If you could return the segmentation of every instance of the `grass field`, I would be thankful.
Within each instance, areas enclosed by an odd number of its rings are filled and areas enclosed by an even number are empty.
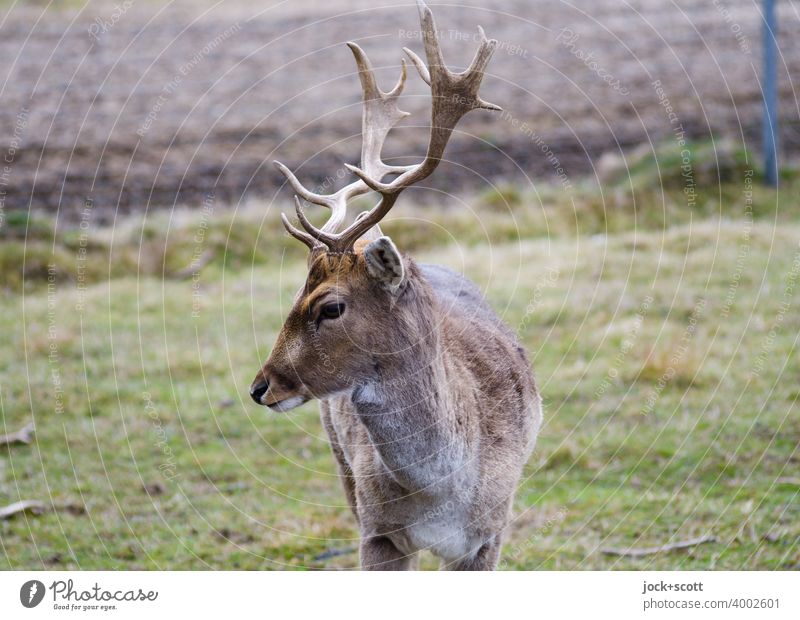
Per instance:
[[[754,187],[753,203],[736,180],[710,190],[692,212],[681,211],[679,188],[606,196],[599,203],[588,194],[568,208],[546,193],[538,203],[509,189],[482,197],[471,214],[413,210],[384,229],[419,260],[446,264],[471,276],[528,347],[545,403],[545,424],[518,493],[501,567],[515,569],[800,569],[800,442],[798,334],[800,330],[800,212],[796,181],[789,179],[778,204],[774,193]],[[29,219],[20,225],[29,233],[4,241],[4,294],[0,307],[0,435],[36,420],[36,442],[0,449],[0,506],[23,499],[40,499],[49,509],[0,521],[0,569],[217,569],[348,568],[357,566],[357,536],[313,402],[289,414],[273,414],[250,403],[246,389],[267,353],[305,269],[299,246],[277,232],[275,213],[250,212],[159,216],[147,223],[131,221],[81,240],[77,231],[55,237]],[[708,536],[705,544],[636,558],[603,553],[604,548],[646,548]],[[191,260],[196,246],[221,249],[195,277],[167,277]],[[446,223],[459,242],[447,243]]]

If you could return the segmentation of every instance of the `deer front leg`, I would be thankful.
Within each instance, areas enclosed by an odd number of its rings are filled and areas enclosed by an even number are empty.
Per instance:
[[[322,401],[320,407],[321,419],[325,430],[328,435],[332,452],[337,462],[338,471],[340,476],[348,503],[358,523],[360,524],[355,487],[355,478],[351,467],[342,449],[340,439],[331,418],[331,408],[328,402]]]
[[[410,570],[414,554],[410,555],[404,553],[395,546],[388,537],[382,536],[370,536],[361,539],[360,550],[361,566],[363,570]]]

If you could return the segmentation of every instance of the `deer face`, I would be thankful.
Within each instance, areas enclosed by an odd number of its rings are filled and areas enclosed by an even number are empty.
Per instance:
[[[321,251],[312,254],[306,283],[298,295],[277,339],[269,358],[251,384],[250,393],[254,401],[277,411],[287,411],[314,398],[323,398],[350,390],[355,386],[375,378],[375,357],[392,348],[392,307],[404,283],[405,271],[402,258],[389,237],[382,237],[371,243],[360,242],[352,253],[332,254]]]

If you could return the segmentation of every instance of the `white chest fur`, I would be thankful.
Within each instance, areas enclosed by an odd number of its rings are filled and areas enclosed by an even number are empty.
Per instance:
[[[399,537],[398,546],[405,547],[409,553],[418,550],[428,550],[448,561],[453,561],[471,557],[483,543],[470,535],[469,520],[465,510],[454,501],[447,501],[436,506],[422,511],[416,521],[406,527]]]

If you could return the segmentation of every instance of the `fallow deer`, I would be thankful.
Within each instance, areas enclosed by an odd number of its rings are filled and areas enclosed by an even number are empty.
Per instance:
[[[363,95],[361,167],[347,166],[358,179],[329,196],[307,190],[287,167],[275,162],[295,192],[296,212],[302,231],[281,215],[286,231],[309,247],[308,275],[291,308],[268,359],[252,383],[249,393],[255,402],[280,412],[290,410],[314,398],[319,399],[321,414],[348,501],[360,529],[360,561],[363,569],[409,569],[419,550],[430,550],[443,561],[445,568],[468,570],[495,569],[518,480],[535,442],[541,421],[541,403],[525,352],[512,333],[491,310],[476,285],[445,267],[419,264],[399,251],[390,238],[381,234],[379,224],[404,189],[427,178],[439,164],[450,136],[461,116],[473,109],[500,110],[477,95],[485,70],[496,45],[479,27],[480,47],[466,72],[453,74],[444,64],[431,9],[418,1],[427,66],[413,51],[403,49],[432,91],[431,127],[426,155],[420,164],[405,166],[388,165],[381,160],[382,145],[391,128],[407,114],[396,106],[406,79],[405,61],[397,85],[387,93],[378,88],[370,62],[358,44],[348,43],[358,66]],[[378,204],[341,231],[348,200],[373,190],[381,196]],[[307,218],[299,199],[331,209],[330,219],[318,229]]]

